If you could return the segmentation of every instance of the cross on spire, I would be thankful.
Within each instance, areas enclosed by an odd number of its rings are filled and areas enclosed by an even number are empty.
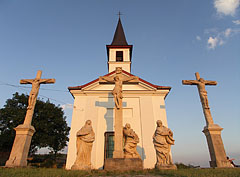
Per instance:
[[[124,15],[119,11],[117,15],[119,16],[119,19],[121,15]]]

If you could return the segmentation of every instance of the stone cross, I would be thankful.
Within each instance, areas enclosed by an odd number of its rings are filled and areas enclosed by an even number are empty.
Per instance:
[[[122,85],[123,83],[134,82],[138,82],[138,80],[139,78],[135,76],[130,76],[130,77],[123,75],[122,68],[120,67],[116,67],[116,74],[113,76],[107,76],[99,77],[99,82],[102,83],[114,83],[115,85],[114,89],[113,89],[112,93],[114,97],[115,107],[115,122],[114,129],[115,127],[114,136],[114,147],[113,158],[122,158],[124,157],[123,150],[123,122],[122,103],[122,97],[123,99],[122,90]]]
[[[211,114],[210,109],[208,102],[207,92],[205,88],[205,85],[217,85],[217,82],[215,81],[209,81],[205,80],[202,78],[200,78],[200,76],[198,72],[195,73],[196,79],[197,80],[182,80],[182,84],[185,85],[197,85],[201,102],[202,104],[203,111],[205,116],[206,122],[207,125],[212,124],[214,124]]]
[[[40,87],[40,84],[46,84],[55,83],[55,79],[41,79],[42,72],[40,69],[37,73],[36,78],[34,79],[24,79],[20,80],[20,84],[32,84],[32,88],[30,92],[29,97],[27,111],[25,119],[24,124],[31,125],[32,117],[33,115],[36,102]]]
[[[23,124],[19,125],[15,128],[16,134],[14,142],[12,148],[10,156],[5,165],[7,167],[26,167],[27,165],[27,159],[31,142],[32,137],[35,131],[34,127],[31,124],[35,106],[40,86],[40,84],[42,84],[55,83],[55,79],[41,79],[41,77],[42,71],[39,70],[35,79],[24,79],[19,82],[22,84],[32,84],[32,89],[29,95],[29,97],[27,111],[24,122]]]
[[[195,73],[196,77],[196,80],[182,80],[182,84],[187,85],[197,85],[201,102],[207,125],[204,128],[203,133],[205,134],[207,141],[209,150],[210,158],[211,158],[210,165],[213,168],[217,167],[222,168],[227,168],[231,167],[231,163],[228,161],[221,136],[221,131],[224,129],[219,126],[220,125],[214,124],[211,114],[208,102],[207,92],[205,88],[205,85],[217,85],[217,81],[208,81],[201,78],[200,77],[199,72]]]

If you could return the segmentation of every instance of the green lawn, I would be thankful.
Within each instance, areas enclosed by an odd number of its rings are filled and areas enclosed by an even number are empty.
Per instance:
[[[81,171],[73,171],[61,169],[41,168],[0,168],[0,177],[66,177],[64,176],[69,177],[92,176],[140,176],[144,175],[149,176],[159,176],[157,175],[164,177],[240,177],[240,168],[230,169],[188,169],[168,170],[163,171],[155,170],[146,170],[140,171],[134,172],[136,171],[123,172],[125,173],[117,172],[107,172],[103,170]]]

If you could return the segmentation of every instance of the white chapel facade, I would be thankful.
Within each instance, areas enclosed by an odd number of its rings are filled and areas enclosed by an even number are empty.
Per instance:
[[[97,79],[83,85],[68,88],[74,99],[74,106],[72,118],[66,166],[66,170],[71,168],[76,158],[76,133],[84,125],[86,120],[91,120],[93,129],[95,133],[95,139],[92,150],[91,159],[92,169],[103,169],[105,158],[112,158],[114,143],[113,139],[114,133],[114,108],[115,104],[112,92],[115,84],[104,84],[99,82],[99,76],[96,76]],[[152,139],[152,137],[156,128],[156,120],[162,120],[163,125],[167,127],[167,120],[165,106],[165,99],[170,91],[171,87],[152,84],[142,79],[139,75],[139,81],[135,83],[131,83],[123,84],[122,88],[123,92],[123,126],[127,123],[131,124],[131,128],[135,131],[139,138],[139,142],[137,146],[137,150],[143,161],[144,168],[154,168],[156,161],[156,155]],[[111,45],[107,45],[108,67],[108,73],[104,76],[111,76],[115,75],[116,67],[121,67],[124,75],[128,77],[133,76],[131,72],[131,67],[132,53],[133,45],[128,45],[120,19],[119,19],[114,37]]]

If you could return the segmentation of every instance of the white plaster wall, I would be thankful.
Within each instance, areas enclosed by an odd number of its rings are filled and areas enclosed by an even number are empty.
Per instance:
[[[68,152],[66,165],[66,169],[71,169],[71,167],[74,163],[76,158],[76,134],[79,129],[85,124],[86,120],[91,120],[94,132],[96,132],[98,121],[97,117],[98,115],[98,107],[95,106],[95,102],[98,100],[98,96],[77,96],[75,99],[71,125],[70,136],[68,148]],[[94,142],[92,153],[95,153],[96,149],[95,147],[95,143]],[[98,157],[94,156],[93,155],[91,161],[96,161],[94,160]]]
[[[91,154],[94,155],[97,157],[94,163],[92,160],[93,166],[96,169],[102,168],[104,164],[104,146],[105,140],[104,133],[107,131],[113,131],[113,120],[114,110],[113,112],[114,105],[114,101],[112,95],[108,95],[110,96],[101,96],[97,105],[99,107],[98,116],[98,122],[96,134],[97,141],[94,143],[96,143],[96,147],[95,154]]]
[[[130,49],[128,48],[119,48],[117,49],[110,49],[109,52],[109,63],[108,61],[109,69],[109,73],[115,70],[116,67],[122,67],[122,69],[130,73],[131,72],[131,68],[130,65],[131,67],[130,56]],[[116,51],[123,51],[123,62],[116,62]]]
[[[66,165],[66,169],[71,169],[71,167],[73,164],[76,158],[76,133],[79,128],[78,124],[83,125],[84,125],[84,121],[82,118],[84,117],[85,113],[84,108],[85,110],[86,98],[87,97],[78,97],[80,96],[76,97],[75,96],[74,105],[72,117],[70,133],[68,148],[68,151]]]
[[[112,90],[114,89],[114,85],[113,84],[109,85],[111,84],[106,84],[104,85],[100,85],[96,86],[93,88],[90,89],[92,90],[94,90],[98,91],[103,90]],[[136,85],[137,84],[133,85],[135,84],[131,85],[130,84],[126,85],[123,85],[123,91],[126,90],[135,90],[133,91],[140,90],[138,91],[143,90],[142,86]]]
[[[153,104],[154,120],[155,124],[157,120],[161,120],[164,126],[168,127],[167,120],[166,110],[165,105],[165,101],[163,96],[153,96],[152,98]]]
[[[103,94],[89,94],[75,95],[74,108],[72,117],[72,121],[70,133],[70,138],[69,142],[67,160],[66,169],[70,169],[74,162],[76,158],[76,134],[79,129],[85,124],[85,121],[89,119],[92,120],[93,128],[95,135],[95,141],[93,145],[91,162],[92,164],[92,168],[97,169],[102,168],[104,163],[104,142],[105,144],[104,133],[107,131],[114,131],[114,101],[110,92]],[[142,94],[141,95],[135,94],[130,94],[126,91],[124,91],[125,94],[123,100],[123,124],[130,123],[130,124],[134,131],[138,134],[140,141],[137,148],[138,151],[144,161],[144,168],[153,168],[156,162],[156,158],[155,151],[152,141],[152,136],[156,128],[156,121],[160,119],[166,127],[167,125],[167,121],[165,108],[164,95]]]
[[[109,68],[109,73],[113,71],[115,71],[116,67],[120,67],[124,70],[130,73],[131,72],[131,68],[130,65],[131,67],[131,62],[127,62],[123,61],[124,62],[108,62]]]
[[[152,96],[141,96],[140,98],[140,102],[141,118],[142,130],[143,134],[142,135],[142,139],[145,155],[144,164],[144,168],[154,168],[154,165],[156,161],[155,152],[152,141],[152,136],[154,132],[155,128],[153,107]]]
[[[123,51],[123,61],[130,61],[130,49],[126,48],[125,49],[123,48],[114,49],[110,48],[109,53],[109,61],[116,61],[116,51]]]

